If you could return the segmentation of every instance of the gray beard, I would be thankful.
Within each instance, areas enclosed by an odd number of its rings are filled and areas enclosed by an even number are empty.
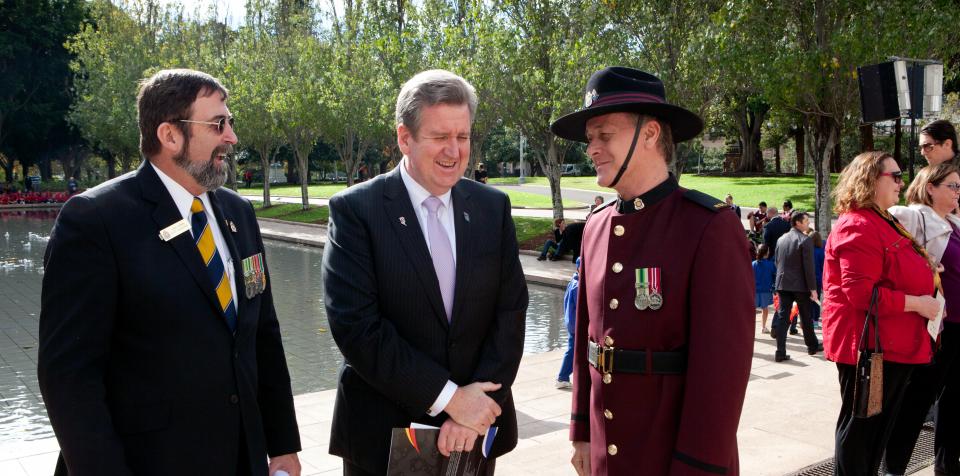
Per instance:
[[[174,163],[189,174],[198,184],[202,188],[207,191],[213,191],[223,186],[227,180],[229,167],[226,163],[218,170],[215,161],[216,155],[222,152],[219,148],[213,152],[213,154],[209,160],[204,162],[190,161],[186,154],[186,144],[182,152],[173,157]]]

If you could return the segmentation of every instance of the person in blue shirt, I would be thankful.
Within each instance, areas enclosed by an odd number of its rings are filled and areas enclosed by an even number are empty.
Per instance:
[[[567,286],[564,296],[563,306],[565,323],[568,333],[568,338],[567,347],[563,357],[560,371],[554,386],[559,389],[571,388],[570,378],[573,367],[574,342],[576,323],[576,311],[579,280],[580,258],[578,257],[576,261],[576,270]]]
[[[773,302],[773,290],[776,274],[776,267],[774,263],[770,258],[770,249],[766,244],[762,244],[758,247],[757,254],[757,259],[752,262],[756,288],[755,289],[755,307],[761,309],[762,333],[768,334],[767,322],[769,311],[769,307]]]

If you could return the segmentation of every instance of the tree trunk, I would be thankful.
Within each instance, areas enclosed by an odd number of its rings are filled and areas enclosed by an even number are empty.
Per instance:
[[[11,158],[7,157],[5,161],[2,162],[2,166],[5,174],[6,182],[11,184],[13,181],[13,169],[14,163]]]
[[[107,173],[107,178],[112,179],[116,177],[116,158],[114,153],[108,151],[104,153],[105,157],[104,158],[106,163]]]
[[[874,149],[874,143],[873,124],[862,124],[859,126],[860,140],[860,152],[873,151]]]
[[[763,163],[761,150],[760,149],[761,127],[766,115],[766,111],[751,111],[745,104],[737,108],[734,115],[742,146],[740,158],[735,167],[735,172],[763,172],[765,167]]]
[[[797,128],[795,135],[796,165],[795,175],[802,175],[805,169],[805,164],[806,152],[805,148],[806,142],[806,135],[805,126],[802,125]]]
[[[781,157],[780,150],[781,146],[777,145],[774,149],[775,159],[775,170],[776,174],[780,174],[781,172]]]
[[[541,167],[550,185],[554,219],[563,218],[563,208],[560,181],[560,168],[558,158],[557,143],[557,139],[551,135],[547,140],[547,152],[541,161]]]
[[[807,134],[809,147],[814,159],[815,185],[815,195],[816,199],[815,212],[815,227],[824,237],[828,236],[832,227],[832,215],[830,194],[831,190],[830,173],[829,173],[833,152],[839,141],[839,128],[832,118],[826,117],[817,117],[811,120],[811,132]]]
[[[263,173],[263,196],[262,207],[266,208],[271,206],[270,193],[270,171],[271,171],[269,158],[270,146],[266,146],[261,149],[258,152],[260,156]]]
[[[236,177],[237,165],[236,158],[234,154],[230,154],[225,162],[228,170],[228,174],[226,184],[229,188],[235,191],[237,190],[237,182]]]
[[[309,173],[309,148],[301,145],[301,147],[295,147],[297,164],[299,175],[301,189],[302,209],[305,211],[309,209],[309,193],[308,189]]]
[[[831,173],[838,173],[842,170],[842,166],[841,153],[842,155],[841,145],[838,140],[834,147],[831,155],[830,170]]]

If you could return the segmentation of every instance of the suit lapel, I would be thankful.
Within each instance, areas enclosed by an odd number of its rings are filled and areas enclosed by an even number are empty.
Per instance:
[[[456,277],[454,301],[451,322],[455,323],[462,307],[470,279],[471,271],[473,267],[473,254],[470,248],[471,237],[476,233],[469,218],[473,215],[473,209],[469,193],[463,190],[462,187],[454,186],[452,190],[452,200],[454,212],[454,219],[456,234]]]
[[[400,175],[399,166],[386,176],[384,190],[386,219],[391,225],[411,265],[421,282],[434,313],[444,326],[449,326],[439,288],[439,283],[421,226]]]
[[[137,172],[137,178],[139,182],[145,199],[155,204],[152,217],[158,227],[157,232],[159,239],[159,231],[181,220],[182,216],[169,193],[152,167],[145,160]],[[208,275],[199,251],[189,230],[188,230],[168,241],[191,276],[207,298],[210,304],[223,320],[223,314]]]
[[[242,261],[244,257],[240,256],[233,234],[233,229],[230,225],[234,223],[232,215],[219,203],[219,199],[216,190],[208,193],[219,228],[232,257],[233,271],[235,287],[238,293],[245,293],[245,285],[243,279]],[[240,324],[239,320],[241,303],[246,301],[237,295],[233,296],[234,303],[237,307],[238,325],[238,329]]]

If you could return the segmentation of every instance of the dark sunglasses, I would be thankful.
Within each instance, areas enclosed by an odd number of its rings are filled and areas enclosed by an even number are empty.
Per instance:
[[[902,184],[903,182],[903,172],[901,171],[897,171],[895,172],[884,172],[879,175],[882,176],[889,176],[893,179],[895,183]]]
[[[932,150],[933,147],[937,145],[941,145],[943,143],[940,141],[934,141],[936,142],[927,143],[923,143],[919,144],[919,149],[922,151],[928,152]]]
[[[229,124],[231,128],[234,128],[235,121],[233,115],[228,117],[223,117],[215,122],[206,121],[186,120],[181,119],[179,122],[193,123],[202,124],[213,125],[217,126],[217,130],[219,134],[223,134],[225,129],[225,124]]]

